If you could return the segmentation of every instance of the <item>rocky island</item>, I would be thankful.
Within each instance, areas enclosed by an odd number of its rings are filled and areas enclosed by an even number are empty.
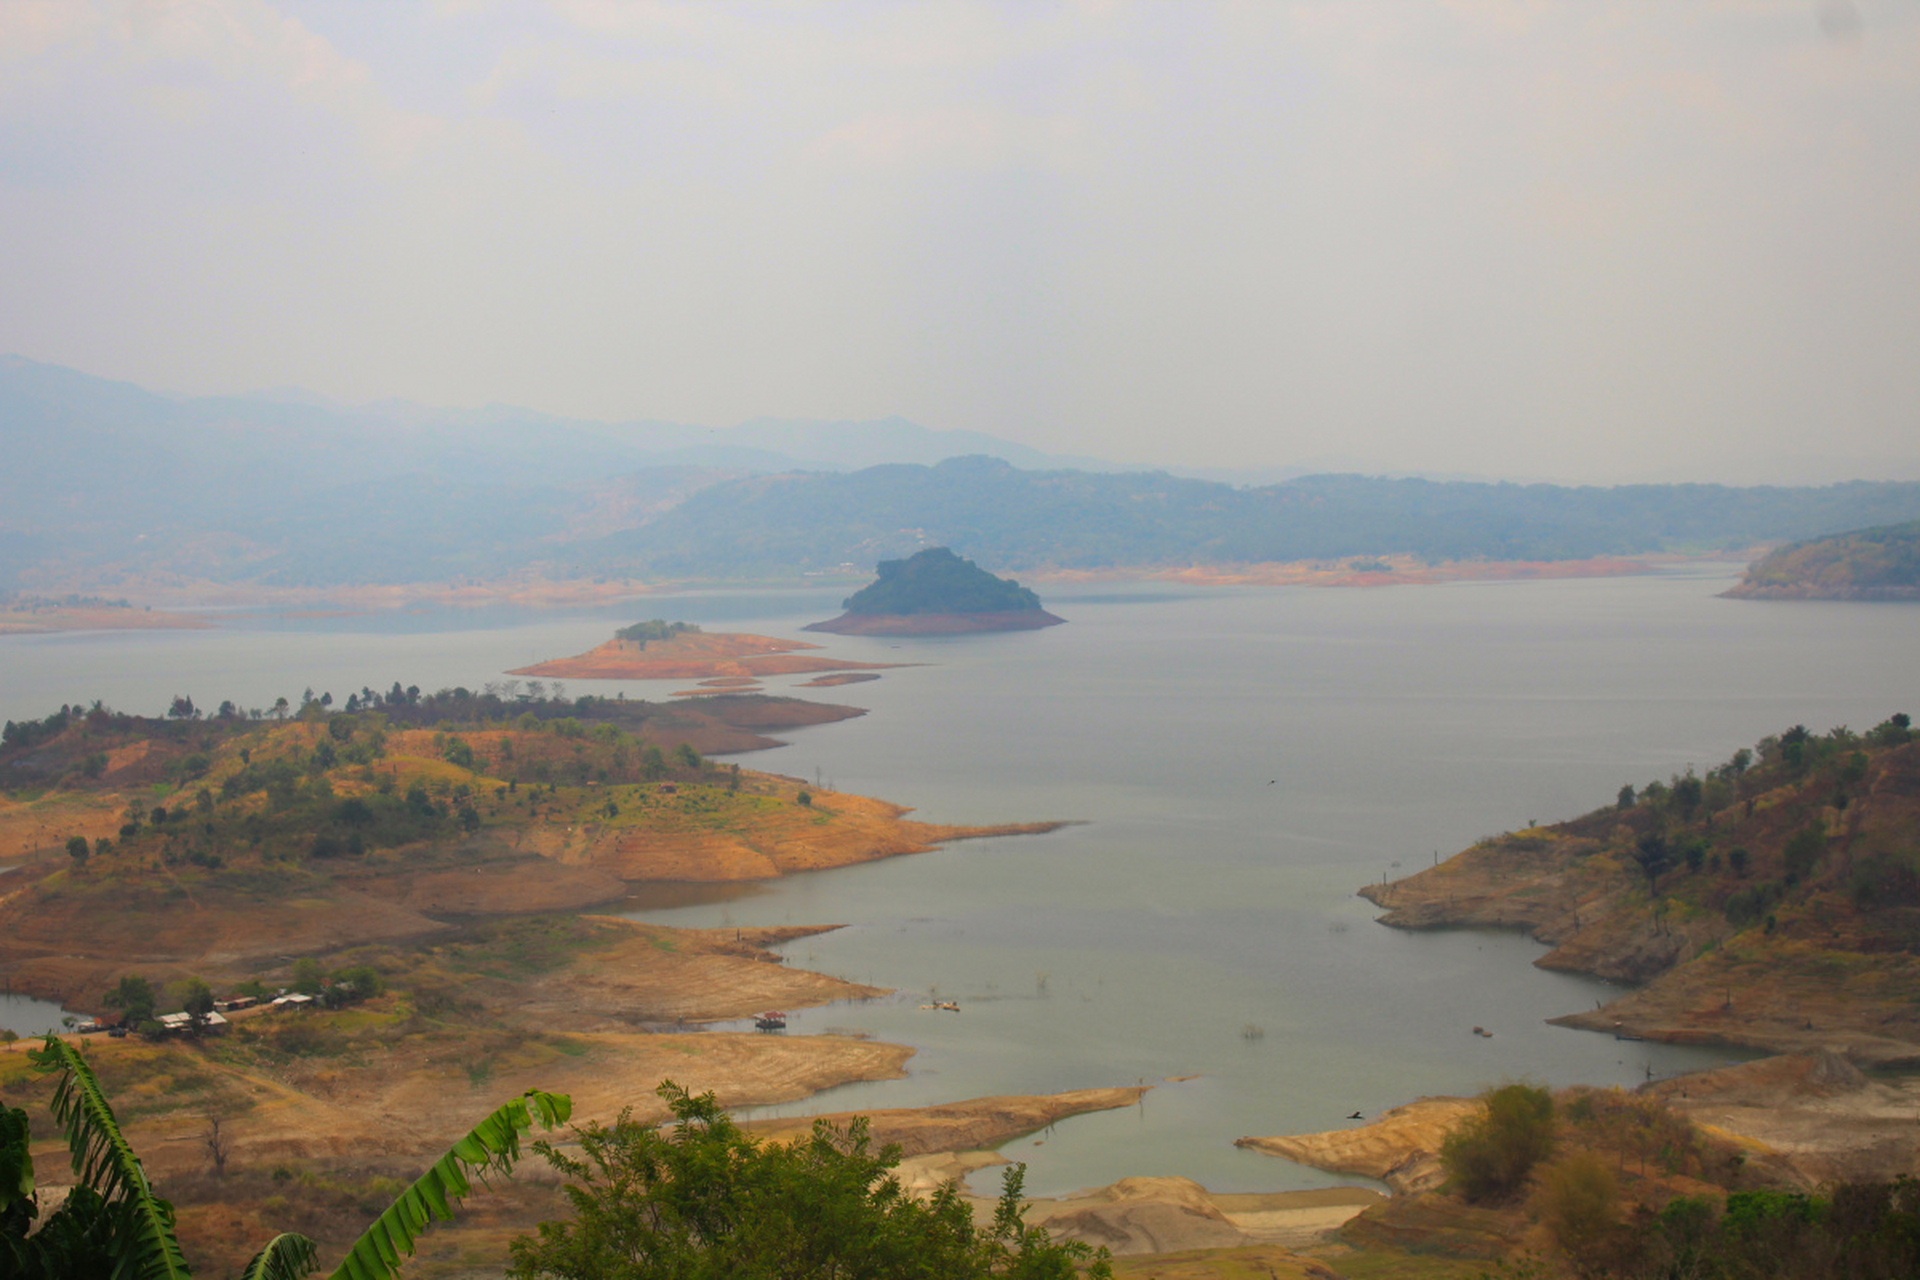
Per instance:
[[[1065,620],[1044,610],[1036,593],[1012,580],[994,576],[946,547],[929,548],[905,559],[879,562],[876,581],[842,602],[846,612],[839,617],[811,625],[805,630],[854,635],[927,635],[993,631],[1033,630],[1060,624]]]

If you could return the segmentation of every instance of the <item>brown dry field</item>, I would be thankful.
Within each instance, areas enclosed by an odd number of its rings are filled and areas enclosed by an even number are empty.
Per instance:
[[[1053,823],[971,828],[912,822],[899,805],[822,790],[798,804],[796,780],[742,771],[734,795],[723,771],[700,783],[574,789],[534,819],[481,777],[494,822],[468,839],[305,865],[247,862],[213,873],[151,861],[74,866],[63,850],[69,835],[115,835],[133,791],[53,792],[0,804],[0,838],[17,851],[0,874],[0,972],[11,986],[91,1011],[122,974],[138,973],[159,984],[200,976],[220,990],[247,979],[286,983],[295,957],[374,966],[395,990],[338,1012],[239,1012],[230,1029],[197,1042],[82,1037],[131,1140],[164,1191],[180,1201],[182,1241],[201,1266],[231,1271],[277,1229],[303,1229],[337,1250],[392,1192],[386,1179],[411,1176],[502,1101],[530,1087],[571,1095],[577,1121],[664,1117],[655,1088],[667,1078],[733,1107],[797,1100],[843,1083],[899,1076],[912,1050],[867,1039],[703,1032],[702,1024],[885,993],[788,965],[767,948],[819,929],[670,930],[583,912],[617,903],[635,881],[759,878],[929,850],[949,840],[1051,829]],[[527,1165],[527,1184],[484,1201],[470,1224],[439,1234],[421,1276],[483,1256],[497,1268],[507,1236],[561,1210],[553,1177]],[[1137,1090],[1051,1100],[995,1099],[923,1120],[886,1123],[955,1141],[993,1141],[1092,1107],[1127,1104]],[[399,783],[467,775],[437,758],[432,731],[394,729],[377,771]],[[0,1102],[27,1106],[45,1140],[46,1081],[27,1070],[26,1041],[0,1051]],[[106,777],[135,785],[165,762],[144,743],[116,750]],[[64,1162],[53,1141],[36,1144],[45,1185],[57,1185]],[[501,730],[461,735],[481,759],[503,750]],[[205,1136],[218,1116],[226,1173],[216,1177]],[[313,726],[290,724],[270,731],[286,744],[314,736]],[[597,797],[620,794],[619,820],[602,819]],[[521,735],[513,758],[524,762],[545,738]],[[354,794],[372,784],[341,775],[338,794]]]
[[[743,882],[928,851],[955,840],[1053,831],[1057,822],[968,827],[914,822],[899,805],[844,793],[812,792],[810,805],[792,802],[801,788],[793,780],[742,771],[745,812],[717,829],[706,809],[676,809],[677,794],[647,808],[634,805],[617,821],[583,821],[563,815],[487,828],[469,840],[438,851],[397,851],[359,861],[341,859],[324,877],[288,878],[277,892],[156,866],[137,884],[69,864],[62,850],[68,836],[117,833],[126,797],[118,792],[51,793],[32,803],[7,802],[0,810],[0,836],[19,851],[12,870],[0,872],[0,975],[13,988],[90,1009],[121,973],[135,967],[161,982],[196,975],[216,983],[239,981],[287,957],[435,936],[460,917],[583,910],[617,903],[635,882]],[[426,756],[433,734],[402,730],[390,736],[393,753],[382,765],[403,782],[423,771],[448,768]],[[488,732],[465,735],[477,753],[495,749]]]
[[[233,1269],[285,1222],[286,1204],[311,1187],[381,1187],[373,1178],[411,1177],[501,1102],[531,1087],[570,1095],[576,1122],[611,1121],[628,1109],[645,1121],[667,1114],[654,1089],[667,1078],[735,1107],[797,1100],[846,1082],[898,1077],[912,1051],[902,1046],[851,1038],[701,1032],[700,1023],[883,993],[784,964],[765,947],[815,930],[675,931],[599,916],[551,926],[552,917],[508,917],[490,930],[439,925],[434,935],[376,942],[333,953],[330,962],[371,962],[406,989],[339,1012],[241,1011],[230,1029],[199,1042],[74,1037],[85,1046],[134,1146],[163,1192],[182,1200],[181,1235],[192,1259],[217,1271]],[[0,1048],[0,1103],[27,1107],[42,1138],[35,1151],[44,1186],[63,1182],[65,1161],[45,1119],[46,1083],[27,1069],[28,1040]],[[551,1175],[542,1180],[535,1162],[529,1188],[506,1196],[508,1228],[522,1230],[560,1210]],[[369,1191],[336,1217],[297,1222],[337,1251],[366,1222]],[[521,930],[559,938],[559,946],[528,967],[515,945]],[[220,1117],[228,1173],[215,1178],[205,1139],[211,1117]]]

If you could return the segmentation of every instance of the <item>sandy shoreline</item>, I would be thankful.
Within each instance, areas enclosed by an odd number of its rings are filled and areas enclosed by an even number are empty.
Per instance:
[[[424,608],[514,606],[537,608],[603,607],[694,588],[724,587],[819,588],[821,580],[806,577],[732,584],[710,580],[573,579],[518,576],[508,578],[326,587],[273,587],[249,583],[118,580],[113,582],[48,585],[45,591],[107,591],[167,610],[282,609],[287,617]],[[1753,560],[1769,549],[1762,546],[1708,556],[1651,554],[1564,561],[1451,561],[1432,564],[1409,555],[1347,556],[1319,560],[1250,563],[1204,562],[1181,566],[1136,565],[1086,569],[1037,568],[1021,575],[1036,583],[1174,582],[1210,586],[1316,585],[1357,587],[1641,574],[1681,564]],[[217,616],[194,623],[145,623],[136,625],[218,625]],[[834,581],[859,582],[859,574]]]
[[[1471,581],[1499,581],[1630,576],[1653,572],[1659,567],[1695,561],[1721,562],[1726,557],[1696,557],[1650,554],[1561,561],[1457,561],[1431,562],[1409,555],[1350,556],[1290,562],[1202,563],[1185,566],[1133,566],[1086,570],[1060,569],[1038,570],[1026,576],[1036,583],[1067,584],[1118,582],[1162,582],[1201,586],[1286,586],[1363,587],[1436,584]]]

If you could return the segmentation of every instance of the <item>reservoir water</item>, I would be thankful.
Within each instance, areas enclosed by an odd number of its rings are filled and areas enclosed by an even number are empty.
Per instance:
[[[976,1096],[1162,1081],[1139,1108],[1073,1119],[1006,1151],[1030,1164],[1028,1191],[1048,1195],[1130,1174],[1184,1174],[1220,1191],[1315,1186],[1329,1178],[1231,1147],[1237,1135],[1323,1129],[1426,1093],[1466,1092],[1510,1078],[1626,1085],[1728,1057],[1547,1027],[1543,1020],[1613,995],[1604,984],[1533,969],[1540,947],[1511,933],[1388,931],[1354,888],[1426,865],[1483,835],[1571,816],[1609,802],[1619,786],[1711,764],[1789,724],[1866,726],[1914,705],[1920,611],[1907,606],[1722,601],[1733,565],[1638,577],[1363,590],[1083,588],[1044,593],[1070,624],[1040,632],[930,639],[820,638],[835,657],[924,663],[816,695],[870,709],[864,718],[795,732],[790,745],[744,758],[746,764],[908,804],[935,821],[1078,820],[1053,835],[958,843],[932,853],[755,886],[636,899],[637,917],[675,925],[845,924],[787,947],[792,962],[900,992],[884,1000],[794,1012],[789,1035],[845,1028],[916,1046],[906,1079],[842,1088],[785,1111],[897,1107]],[[834,593],[689,593],[591,613],[453,612],[289,619],[241,615],[218,631],[0,638],[0,714],[18,719],[79,698],[156,714],[173,694],[267,706],[278,695],[405,683],[479,686],[511,666],[591,648],[618,622],[655,615],[779,635],[833,612]],[[676,685],[573,683],[572,690],[659,697]],[[919,1009],[934,995],[961,1003],[959,1015]]]
[[[59,1004],[9,992],[0,994],[0,1031],[10,1031],[22,1038],[44,1035],[48,1031],[63,1031],[62,1020],[68,1012]]]

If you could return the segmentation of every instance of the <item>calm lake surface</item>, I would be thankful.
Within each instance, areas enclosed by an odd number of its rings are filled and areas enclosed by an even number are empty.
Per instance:
[[[56,1003],[11,993],[0,993],[0,1030],[8,1030],[23,1038],[42,1035],[49,1031],[63,1031],[62,1020],[67,1011]]]
[[[835,657],[926,663],[811,696],[870,709],[861,719],[804,730],[746,764],[908,804],[936,822],[1080,821],[1051,835],[962,843],[929,854],[740,888],[635,899],[636,917],[673,925],[845,924],[786,948],[792,962],[900,992],[887,1000],[793,1012],[790,1035],[846,1028],[918,1047],[906,1079],[833,1090],[787,1112],[904,1106],[976,1096],[1163,1081],[1139,1108],[1075,1119],[1006,1150],[1030,1165],[1028,1192],[1047,1196],[1131,1174],[1184,1174],[1220,1191],[1318,1186],[1336,1180],[1231,1147],[1235,1136],[1328,1128],[1427,1093],[1467,1092],[1511,1078],[1618,1085],[1727,1059],[1726,1053],[1675,1049],[1548,1027],[1542,1020],[1611,997],[1607,985],[1533,969],[1540,947],[1516,935],[1471,931],[1409,935],[1378,926],[1357,885],[1412,871],[1487,835],[1608,804],[1619,786],[1711,764],[1787,725],[1866,727],[1915,704],[1920,608],[1717,600],[1738,570],[1722,566],[1632,578],[1373,589],[1103,587],[1045,593],[1070,624],[1040,632],[933,639],[820,638]],[[402,683],[480,686],[510,667],[591,648],[617,623],[655,615],[779,635],[835,612],[836,593],[694,593],[593,612],[468,611],[285,620],[241,615],[219,631],[0,639],[0,715],[18,719],[78,698],[156,714],[178,692],[205,706]],[[658,698],[681,684],[572,682],[571,689]],[[918,1009],[934,996],[961,1002],[960,1015]]]

